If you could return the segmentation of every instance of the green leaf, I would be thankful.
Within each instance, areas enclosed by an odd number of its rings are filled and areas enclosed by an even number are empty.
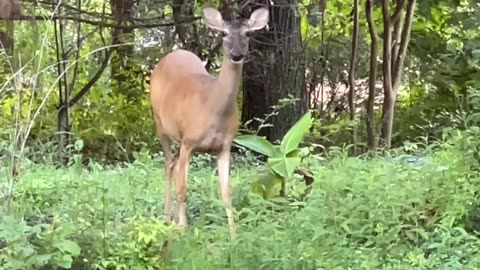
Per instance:
[[[269,199],[279,193],[281,187],[281,183],[285,180],[280,176],[274,172],[269,170],[261,173],[256,177],[256,180],[252,184],[252,191],[259,194],[263,196],[264,199]]]
[[[301,35],[304,40],[308,35],[308,32],[309,28],[307,19],[307,15],[304,11],[304,14],[301,14],[301,22],[300,20],[301,28]]]
[[[291,202],[290,201],[289,206],[297,206],[304,207],[308,204],[306,202],[302,201],[293,201],[295,202]]]
[[[70,255],[64,254],[60,257],[62,258],[56,262],[56,264],[65,269],[70,269],[72,265],[73,261],[72,257]]]
[[[270,142],[264,138],[256,135],[239,135],[241,136],[237,136],[234,140],[235,143],[242,146],[254,151],[260,153],[269,157],[274,157],[278,155],[278,153]]]
[[[278,204],[288,204],[289,202],[286,198],[282,197],[274,197],[273,199],[272,197],[270,201],[275,203]]]
[[[311,112],[309,111],[300,118],[295,124],[287,133],[284,137],[281,143],[281,149],[282,153],[286,155],[292,151],[298,148],[301,141],[310,128],[313,120],[311,116]]]
[[[475,59],[480,59],[480,49],[474,49],[476,50],[472,50],[472,57]]]
[[[81,249],[78,245],[78,244],[70,240],[66,239],[63,240],[58,242],[54,245],[63,252],[67,252],[73,256],[77,256],[80,254],[81,250]]]
[[[295,149],[287,154],[286,156],[289,157],[298,157],[301,152],[301,150],[297,148],[298,149]]]
[[[84,144],[83,140],[79,139],[75,141],[74,147],[76,151],[81,151],[83,148]]]
[[[445,248],[445,247],[444,243],[432,243],[434,244],[430,244],[427,248],[428,249],[438,249]]]
[[[281,176],[288,179],[288,178],[292,177],[295,170],[299,165],[301,161],[301,159],[296,157],[285,157],[281,158],[269,158],[267,162],[269,167],[275,172]]]
[[[52,258],[54,254],[52,253],[50,254],[40,254],[29,258],[27,261],[29,264],[33,264],[34,266],[39,268],[45,266]]]

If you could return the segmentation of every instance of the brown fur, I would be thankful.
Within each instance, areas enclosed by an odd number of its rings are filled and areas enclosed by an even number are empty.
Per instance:
[[[190,52],[182,50],[178,50],[169,54],[162,59],[152,73],[151,80],[151,89],[150,96],[156,124],[161,133],[165,133],[173,140],[186,143],[196,151],[217,153],[222,150],[225,141],[231,141],[237,132],[238,124],[238,110],[236,102],[228,105],[228,109],[221,110],[217,107],[223,98],[220,92],[228,93],[223,89],[219,89],[221,85],[215,84],[215,78],[208,74],[197,56]]]

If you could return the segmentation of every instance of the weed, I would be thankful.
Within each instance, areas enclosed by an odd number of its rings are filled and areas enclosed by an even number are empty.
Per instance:
[[[480,178],[476,169],[478,163],[474,150],[478,144],[478,131],[473,129],[462,132],[451,131],[444,141],[424,148],[414,147],[423,156],[423,163],[400,162],[401,158],[379,157],[367,159],[346,157],[341,149],[332,149],[324,161],[311,154],[305,159],[315,180],[308,196],[301,201],[295,196],[303,191],[300,183],[290,185],[289,197],[266,200],[250,190],[250,185],[256,178],[258,166],[237,156],[238,163],[231,169],[238,229],[238,235],[234,241],[230,241],[222,204],[219,198],[217,174],[212,173],[212,163],[209,157],[199,156],[193,160],[188,192],[190,223],[188,230],[182,234],[176,226],[165,222],[162,215],[164,187],[162,158],[143,153],[136,154],[137,160],[123,165],[103,165],[92,161],[87,167],[72,165],[67,168],[28,163],[15,188],[10,215],[2,215],[0,225],[0,261],[4,269],[250,269],[373,269],[477,269],[480,265],[478,257],[480,242],[476,232]],[[411,144],[405,151],[411,155]],[[401,148],[394,155],[401,156]]]

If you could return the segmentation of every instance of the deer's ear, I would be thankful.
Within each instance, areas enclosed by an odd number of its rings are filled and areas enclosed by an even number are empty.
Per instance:
[[[249,31],[255,31],[261,29],[267,25],[269,20],[269,12],[267,8],[261,7],[263,8],[256,9],[251,15],[248,21]]]
[[[209,7],[208,7],[203,10],[203,19],[205,24],[209,27],[215,30],[222,31],[224,31],[225,25],[224,21],[221,14],[217,9]]]

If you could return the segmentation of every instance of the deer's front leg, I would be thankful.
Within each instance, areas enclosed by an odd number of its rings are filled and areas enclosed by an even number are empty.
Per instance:
[[[183,144],[182,144],[180,149],[180,153],[177,162],[175,170],[176,192],[176,215],[177,221],[180,226],[187,226],[186,207],[186,198],[187,186],[188,169],[191,156],[191,148]]]
[[[230,171],[230,147],[226,147],[218,154],[217,161],[217,165],[218,169],[221,192],[223,202],[226,204],[226,211],[230,232],[231,237],[234,238],[235,236],[235,226],[233,213],[231,208],[232,198],[231,191],[229,169]]]

